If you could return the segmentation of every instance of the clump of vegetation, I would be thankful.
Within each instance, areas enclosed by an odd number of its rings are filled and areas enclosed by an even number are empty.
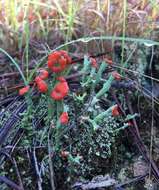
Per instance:
[[[157,47],[159,43],[155,41],[158,37],[157,31],[158,9],[158,2],[145,0],[139,1],[121,1],[117,0],[111,1],[107,0],[97,1],[67,1],[63,0],[57,1],[47,0],[19,1],[8,0],[0,2],[0,40],[1,44],[0,51],[0,134],[0,189],[6,189],[10,187],[14,189],[73,189],[73,184],[78,184],[80,189],[99,188],[111,186],[117,189],[127,186],[128,189],[148,189],[155,184],[155,180],[159,180],[158,169],[154,161],[158,161],[157,149],[158,145],[157,130],[158,116],[158,97],[159,93],[158,76],[158,54]],[[107,184],[111,178],[113,184],[101,186],[101,179]],[[143,167],[142,162],[151,165],[151,172],[147,165]],[[132,186],[134,181],[141,184]],[[108,173],[110,177],[102,178]]]

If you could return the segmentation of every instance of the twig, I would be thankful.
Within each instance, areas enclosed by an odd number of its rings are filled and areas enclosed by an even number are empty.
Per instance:
[[[12,142],[11,143],[12,147],[11,145],[12,148],[8,149],[2,148],[0,149],[0,153],[2,152],[2,154],[0,154],[0,163],[1,164],[5,161],[6,155],[4,153],[8,154],[7,155],[7,158],[8,156],[10,160],[12,158],[10,156],[11,154],[14,150],[15,148],[22,136],[24,131],[22,130],[24,129],[18,129],[18,130],[13,138]]]
[[[4,176],[0,176],[0,182],[3,183],[4,183],[9,186],[13,189],[18,190],[24,190],[22,188],[12,181],[11,180]]]
[[[50,175],[51,186],[52,190],[55,190],[54,173],[52,159],[52,154],[50,142],[50,131],[49,129],[48,138],[48,147],[49,161]]]
[[[10,149],[14,149],[13,148],[17,150],[26,150],[29,148],[26,146],[27,147],[23,146],[25,147],[21,146],[17,146],[17,147],[10,145],[8,145],[6,146],[1,149],[2,151]],[[38,149],[45,149],[48,147],[44,146],[36,146],[33,148]]]
[[[121,187],[123,187],[131,184],[138,181],[144,180],[145,178],[148,174],[148,173],[145,174],[141,176],[138,176],[133,179],[131,179],[121,184],[116,185],[115,187],[118,189]]]
[[[97,180],[93,178],[93,180],[88,182],[78,182],[73,185],[72,188],[76,189],[80,189],[79,188],[83,190],[91,190],[104,187],[107,188],[105,187],[110,187],[115,185],[116,183],[116,181],[108,176],[101,176],[97,178]]]
[[[6,139],[6,138],[8,135],[13,126],[15,125],[18,120],[20,120],[20,118],[19,114],[24,112],[24,110],[26,110],[27,105],[25,101],[24,100],[20,106],[17,110],[14,110],[14,111],[9,119],[5,122],[0,131],[0,145],[3,144]]]
[[[126,101],[129,111],[130,114],[134,114],[133,109],[130,102],[131,102],[130,99],[129,95],[127,94],[129,93],[125,93]],[[134,117],[132,120],[136,130],[137,135],[140,139],[140,135],[139,131],[136,120]]]
[[[33,157],[35,169],[37,177],[38,189],[38,190],[42,190],[42,180],[38,165],[37,160],[35,148],[34,147],[33,153]]]
[[[16,161],[13,157],[13,160],[10,155],[9,156],[8,152],[3,152],[1,149],[0,154],[0,155],[4,155],[4,159],[6,157],[10,160],[14,167],[16,174],[17,174],[20,185],[21,190],[25,190],[24,189],[21,177],[19,171]]]
[[[16,171],[19,182],[19,184],[22,190],[24,190],[23,182],[22,181],[20,173],[18,168],[17,163],[14,157],[13,159],[14,167]]]

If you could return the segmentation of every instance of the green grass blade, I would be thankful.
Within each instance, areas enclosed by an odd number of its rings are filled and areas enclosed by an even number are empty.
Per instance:
[[[14,66],[16,67],[20,74],[23,80],[25,85],[27,85],[27,81],[24,75],[23,74],[22,70],[21,69],[14,59],[7,53],[4,49],[0,48],[0,51],[6,55],[11,61]]]

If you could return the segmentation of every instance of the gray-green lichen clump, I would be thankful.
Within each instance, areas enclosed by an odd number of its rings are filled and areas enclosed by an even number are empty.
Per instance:
[[[112,147],[115,142],[115,137],[117,133],[114,131],[119,128],[119,124],[114,117],[110,116],[106,118],[97,130],[98,131],[92,132],[92,131],[91,127],[86,125],[82,126],[84,128],[79,133],[79,137],[78,141],[73,148],[73,152],[78,152],[82,158],[79,165],[76,167],[78,168],[76,172],[81,176],[83,177],[87,177],[93,175],[93,173],[98,172],[100,173],[103,169],[104,163],[105,165],[108,160],[108,158],[110,158],[112,154]]]

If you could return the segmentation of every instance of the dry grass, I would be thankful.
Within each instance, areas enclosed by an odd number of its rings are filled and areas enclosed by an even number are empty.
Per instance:
[[[159,11],[159,1],[137,0],[122,1],[118,0],[80,0],[76,1],[70,0],[35,0],[31,1],[27,0],[23,1],[15,0],[6,0],[4,1],[0,0],[0,11],[1,39],[1,47],[11,51],[19,46],[19,38],[23,39],[23,44],[25,44],[25,40],[27,33],[26,26],[29,22],[29,33],[30,39],[41,39],[42,37],[49,40],[50,34],[54,34],[55,30],[60,32],[66,42],[73,38],[77,38],[83,36],[108,35],[120,36],[122,35],[134,37],[134,36],[141,37],[151,38],[153,32],[158,29]]]

